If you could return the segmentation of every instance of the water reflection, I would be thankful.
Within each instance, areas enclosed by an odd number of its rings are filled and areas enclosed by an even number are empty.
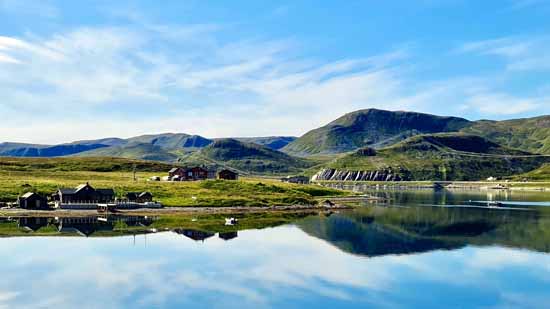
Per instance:
[[[377,188],[364,184],[352,184],[334,183],[326,186],[354,191],[384,198],[394,205],[406,205],[410,206],[417,205],[437,205],[441,206],[458,205],[466,205],[470,201],[492,201],[511,202],[510,205],[516,204],[518,206],[550,206],[550,192],[546,191],[522,191],[500,190],[468,189],[462,189],[458,188],[452,189],[438,189],[426,188],[422,189],[390,188]]]
[[[198,308],[363,308],[367,307],[438,308],[460,307],[469,308],[546,307],[550,299],[550,218],[546,207],[534,208],[528,211],[453,207],[427,207],[424,192],[417,198],[407,193],[403,199],[414,202],[361,208],[353,211],[310,216],[285,225],[254,230],[239,230],[239,226],[227,228],[218,217],[210,226],[221,230],[201,230],[193,225],[201,222],[139,217],[59,218],[30,218],[0,219],[0,226],[4,231],[24,229],[31,235],[51,231],[53,237],[16,237],[0,239],[1,251],[0,307],[47,308],[127,308]],[[167,232],[126,235],[112,231],[131,230],[133,225],[139,231],[169,228]],[[184,222],[175,229],[168,222]],[[91,237],[65,237],[77,233]],[[422,201],[423,207],[412,206]],[[67,234],[66,229],[79,230]]]
[[[491,246],[495,245],[527,249],[546,253],[550,252],[550,216],[544,212],[530,211],[490,209],[423,207],[398,208],[373,206],[347,213],[337,214],[327,217],[311,217],[296,224],[310,235],[323,239],[346,252],[368,256],[376,256],[392,254],[405,254],[432,251],[433,250],[462,248],[469,245],[484,246]]]

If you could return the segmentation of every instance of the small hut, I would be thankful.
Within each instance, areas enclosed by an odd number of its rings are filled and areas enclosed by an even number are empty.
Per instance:
[[[47,198],[39,194],[33,192],[29,192],[19,197],[18,202],[20,208],[29,209],[48,209],[49,207]]]
[[[224,169],[218,173],[218,179],[227,180],[238,180],[238,173],[235,172],[228,169]]]

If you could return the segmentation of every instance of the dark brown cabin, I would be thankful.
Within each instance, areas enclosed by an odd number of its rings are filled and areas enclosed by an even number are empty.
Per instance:
[[[184,168],[178,167],[170,170],[168,174],[169,178],[173,180],[177,179],[179,181],[187,181],[206,180],[208,177],[208,170],[204,168],[200,167]]]
[[[39,194],[31,192],[29,192],[19,197],[18,202],[20,208],[29,209],[48,209],[49,207],[47,198]]]
[[[227,169],[224,169],[218,173],[218,179],[227,180],[238,180],[238,173],[235,172]]]
[[[87,183],[82,185],[81,185],[74,189],[59,189],[53,196],[55,201],[59,201],[63,203],[109,203],[115,201],[115,193],[113,189],[96,189]]]

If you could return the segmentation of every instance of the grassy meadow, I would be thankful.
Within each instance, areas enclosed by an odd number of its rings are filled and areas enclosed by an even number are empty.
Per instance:
[[[147,181],[152,175],[165,176],[171,166],[166,164],[154,162],[107,158],[72,158],[38,159],[0,158],[0,203],[14,202],[18,196],[26,192],[33,191],[43,194],[52,194],[56,189],[65,187],[72,188],[87,182],[96,188],[113,188],[119,197],[123,197],[127,192],[138,191],[148,191],[153,193],[155,199],[167,206],[208,206],[214,207],[247,206],[303,205],[316,205],[316,197],[325,196],[342,195],[346,192],[312,185],[305,185],[285,184],[273,179],[253,178],[247,178],[237,181],[210,180],[197,182],[161,182]],[[134,166],[136,170],[136,181],[134,181],[133,174]]]

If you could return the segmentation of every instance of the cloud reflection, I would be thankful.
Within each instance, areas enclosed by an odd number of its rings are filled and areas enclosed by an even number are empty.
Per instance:
[[[135,244],[132,237],[106,238],[12,238],[0,240],[4,249],[0,269],[4,275],[0,285],[0,307],[66,308],[127,307],[193,307],[252,308],[317,306],[322,307],[364,307],[370,305],[381,307],[405,307],[445,305],[452,306],[458,300],[448,295],[464,296],[460,304],[467,306],[502,306],[514,304],[518,295],[524,295],[537,305],[549,299],[544,292],[550,272],[550,255],[497,247],[482,248],[472,247],[451,251],[436,251],[413,255],[393,255],[371,258],[348,254],[321,240],[310,236],[293,225],[256,231],[239,232],[239,237],[228,242],[213,236],[204,242],[196,242],[175,233],[162,233],[137,237]],[[517,282],[526,284],[530,289],[517,290]],[[430,298],[423,296],[422,289],[431,288]],[[513,275],[515,282],[503,280]]]

